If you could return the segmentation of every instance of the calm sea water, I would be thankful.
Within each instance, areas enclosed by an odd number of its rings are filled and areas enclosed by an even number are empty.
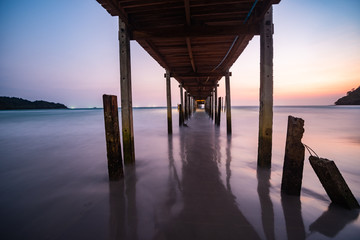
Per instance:
[[[190,177],[194,168],[201,176],[201,168],[206,168],[210,176],[202,176],[220,194],[224,189],[233,197],[236,209],[261,239],[271,238],[282,239],[291,238],[292,234],[310,239],[358,239],[360,232],[359,212],[345,210],[330,205],[330,201],[307,160],[310,154],[306,153],[302,191],[300,198],[281,197],[280,191],[288,115],[304,118],[306,124],[303,142],[309,146],[321,157],[334,160],[356,198],[360,203],[360,107],[321,106],[317,107],[274,107],[273,157],[271,172],[262,172],[256,169],[258,122],[258,107],[233,107],[232,112],[233,135],[227,138],[224,114],[219,129],[201,112],[195,115],[186,128],[179,130],[177,110],[173,110],[173,136],[168,138],[166,123],[166,108],[134,109],[136,167],[126,169],[127,178],[119,183],[109,183],[107,177],[105,134],[102,109],[6,111],[0,111],[0,239],[115,239],[121,237],[144,239],[160,239],[159,231],[166,229],[169,222],[180,222],[189,207],[189,189],[196,192],[207,186],[190,182],[197,180]],[[196,165],[195,158],[204,161],[204,165]]]

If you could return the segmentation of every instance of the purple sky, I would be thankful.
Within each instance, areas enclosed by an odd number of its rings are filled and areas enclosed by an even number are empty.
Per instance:
[[[119,95],[119,68],[117,30],[117,18],[109,15],[96,1],[52,0],[0,0],[0,96],[14,96],[32,100],[44,100],[63,103],[70,107],[102,107],[102,93]],[[349,90],[360,85],[360,0],[282,0],[281,4],[274,6],[274,101],[275,105],[330,105]],[[164,70],[135,42],[131,42],[132,58],[132,72],[133,106],[166,106]],[[232,71],[231,86],[232,105],[258,105],[259,79],[259,37],[254,37],[247,48],[230,70]],[[179,101],[178,83],[172,78],[172,104],[176,105]],[[224,81],[220,80],[219,96],[224,96]]]

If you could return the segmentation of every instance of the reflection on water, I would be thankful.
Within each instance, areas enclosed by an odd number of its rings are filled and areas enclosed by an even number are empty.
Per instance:
[[[118,182],[113,181],[109,181],[109,204],[110,208],[109,231],[109,239],[115,240],[116,239],[126,239],[126,216],[125,218],[127,209],[126,203],[125,188],[123,180]]]
[[[242,214],[237,207],[232,195],[223,184],[220,178],[220,173],[218,167],[218,158],[220,155],[215,143],[216,135],[211,128],[214,127],[205,120],[206,114],[193,115],[199,121],[192,121],[188,123],[188,127],[181,132],[180,143],[185,154],[182,168],[181,191],[183,202],[183,207],[180,211],[161,226],[156,235],[155,239],[239,239],[245,235],[252,239],[259,239],[259,237],[251,225]]]
[[[301,202],[299,197],[297,196],[290,196],[283,193],[281,193],[281,200],[286,226],[286,230],[288,239],[297,239],[301,240],[306,238],[305,228],[304,226],[301,209]]]
[[[330,204],[328,208],[315,222],[311,224],[309,228],[310,232],[318,232],[328,237],[334,238],[339,232],[343,230],[346,225],[352,222],[357,219],[359,215],[359,211],[353,210],[344,209],[334,204]]]
[[[358,159],[360,152],[359,143],[353,140],[359,138],[360,128],[358,123],[360,108],[275,108],[274,120],[273,163],[271,171],[256,168],[258,108],[247,107],[233,109],[233,135],[228,139],[226,132],[226,121],[222,120],[220,128],[216,127],[203,112],[196,113],[188,123],[189,127],[181,129],[174,127],[174,134],[170,137],[166,131],[166,109],[134,109],[135,140],[137,161],[135,166],[129,166],[125,169],[126,177],[120,182],[108,182],[107,173],[103,117],[102,110],[56,111],[28,111],[0,112],[0,219],[0,239],[105,239],[357,239],[360,234],[359,212],[344,210],[332,205],[316,176],[306,160],[304,167],[303,189],[300,197],[281,195],[280,187],[286,132],[287,115],[305,118],[304,142],[312,147],[320,156],[329,158],[335,161],[356,198],[360,201],[360,163]],[[174,126],[177,126],[177,111],[173,114]]]
[[[257,188],[258,193],[261,207],[261,213],[262,223],[266,239],[275,239],[274,218],[274,214],[273,205],[270,196],[270,182],[271,170],[269,169],[262,168],[258,167],[257,172],[258,185]]]

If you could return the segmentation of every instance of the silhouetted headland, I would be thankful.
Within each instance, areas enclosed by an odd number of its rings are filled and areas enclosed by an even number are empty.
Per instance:
[[[6,110],[35,109],[67,109],[67,107],[63,104],[44,101],[43,100],[39,100],[31,102],[31,101],[20,98],[12,97],[0,97],[0,110]]]
[[[347,92],[347,95],[339,99],[335,102],[335,105],[360,105],[360,86],[356,89],[352,89],[352,90]]]

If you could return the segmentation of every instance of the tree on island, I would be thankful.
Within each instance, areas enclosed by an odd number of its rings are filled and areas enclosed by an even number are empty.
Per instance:
[[[353,88],[352,90],[347,92],[347,95],[339,99],[335,102],[335,105],[360,105],[360,85],[357,89]]]
[[[50,102],[39,100],[32,102],[31,101],[20,98],[12,97],[0,97],[0,110],[12,110],[19,109],[17,110],[24,109],[67,109],[67,108],[64,104]]]

